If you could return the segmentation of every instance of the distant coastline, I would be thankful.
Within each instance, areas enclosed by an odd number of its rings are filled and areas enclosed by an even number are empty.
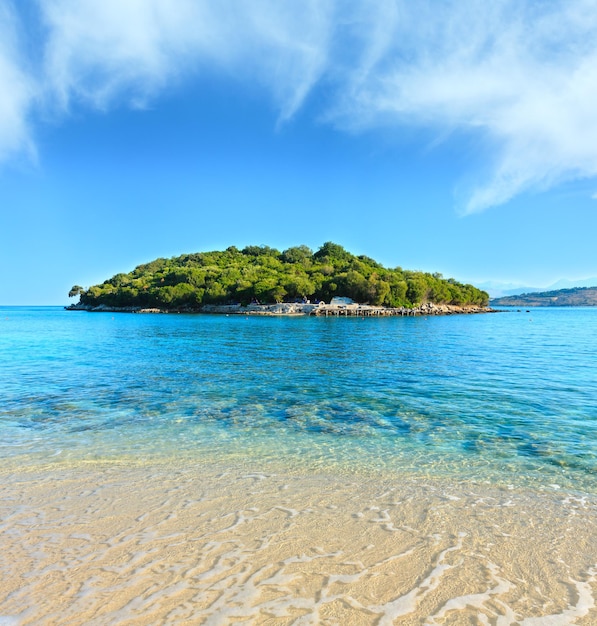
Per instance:
[[[513,306],[536,307],[540,306],[557,307],[586,306],[592,307],[597,305],[597,287],[580,287],[551,291],[527,293],[517,295],[507,296],[490,300],[490,306]]]

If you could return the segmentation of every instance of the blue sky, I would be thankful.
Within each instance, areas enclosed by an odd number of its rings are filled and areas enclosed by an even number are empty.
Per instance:
[[[261,243],[282,249],[304,243],[315,249],[329,239],[390,266],[434,271],[482,286],[489,281],[537,286],[597,276],[597,10],[589,0],[483,2],[479,0],[342,2],[331,0],[217,0],[0,0],[0,304],[67,304],[67,290],[76,283],[88,286],[158,257]]]

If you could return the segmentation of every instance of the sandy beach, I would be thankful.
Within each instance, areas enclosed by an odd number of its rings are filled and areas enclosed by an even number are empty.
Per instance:
[[[402,477],[271,473],[261,473],[254,467],[219,468],[211,464],[176,465],[166,463],[145,466],[120,464],[85,464],[39,469],[29,472],[3,472],[1,512],[3,534],[0,597],[1,624],[172,624],[454,624],[589,625],[597,622],[597,595],[596,499],[557,492],[543,493]]]

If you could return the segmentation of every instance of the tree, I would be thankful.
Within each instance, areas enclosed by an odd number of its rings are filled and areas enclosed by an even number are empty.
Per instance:
[[[368,285],[369,299],[372,304],[377,306],[390,304],[389,299],[391,287],[389,282],[379,279],[374,275],[369,278]]]
[[[425,282],[423,278],[419,276],[415,276],[407,279],[407,290],[406,297],[413,307],[422,303],[425,297],[427,291]]]
[[[301,276],[296,276],[290,278],[284,285],[287,295],[291,298],[302,298],[311,296],[315,291],[315,285],[307,277]]]
[[[74,285],[71,289],[68,294],[69,299],[78,295],[82,295],[85,293],[84,288],[78,285]]]
[[[353,259],[353,255],[348,252],[340,245],[330,242],[325,242],[313,256],[318,261],[328,260],[332,265],[337,266],[342,263],[346,263]]]
[[[304,245],[293,247],[287,249],[283,251],[282,256],[282,260],[287,263],[300,263],[304,265],[308,264],[310,265],[311,258],[313,254],[311,249]]]
[[[407,300],[406,295],[408,287],[406,281],[402,279],[402,275],[398,276],[394,274],[391,278],[390,285],[390,293],[387,302],[391,307],[403,307],[407,305]]]
[[[280,252],[278,250],[265,245],[259,246],[247,246],[242,250],[242,254],[250,256],[280,256]]]

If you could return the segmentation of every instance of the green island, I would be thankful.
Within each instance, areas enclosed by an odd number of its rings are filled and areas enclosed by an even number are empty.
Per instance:
[[[597,287],[578,287],[542,292],[525,293],[520,295],[506,296],[491,300],[491,305],[502,306],[555,306],[559,307],[570,306],[597,306]]]
[[[387,268],[365,255],[355,256],[336,243],[326,242],[315,253],[304,244],[281,251],[267,246],[247,246],[241,250],[233,246],[225,250],[187,254],[168,259],[162,258],[140,265],[128,273],[119,273],[102,283],[85,289],[78,285],[73,286],[68,297],[79,297],[79,302],[66,308],[73,310],[120,309],[193,312],[223,312],[216,307],[232,306],[241,307],[279,303],[328,303],[335,297],[380,308],[410,310],[422,307],[443,306],[443,312],[455,312],[448,307],[487,307],[489,295],[469,284],[462,284],[451,278],[445,280],[441,274]]]

